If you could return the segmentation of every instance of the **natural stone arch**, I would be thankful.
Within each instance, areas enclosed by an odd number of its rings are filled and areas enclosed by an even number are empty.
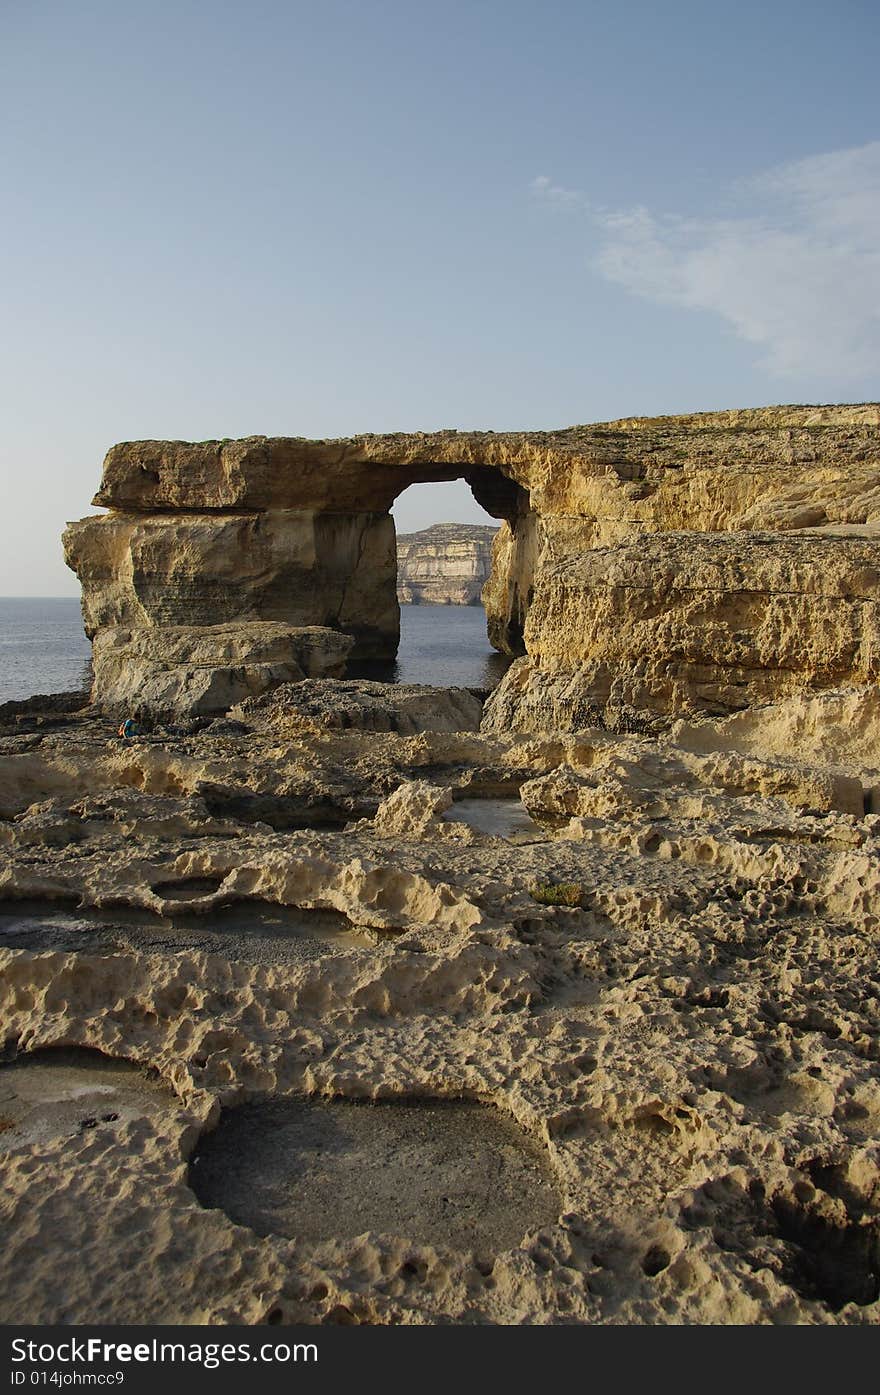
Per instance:
[[[155,676],[198,650],[199,710],[215,710],[299,674],[338,676],[349,647],[356,657],[387,657],[396,651],[399,623],[392,502],[409,484],[465,478],[487,511],[503,520],[485,593],[490,637],[497,648],[526,656],[511,666],[483,721],[488,727],[555,730],[593,723],[599,710],[729,711],[780,695],[848,683],[875,683],[880,669],[880,550],[877,508],[880,406],[775,407],[665,418],[635,418],[546,433],[444,432],[361,436],[334,441],[255,437],[237,441],[126,443],[110,450],[96,502],[112,512],[70,525],[65,536],[67,559],[82,581],[85,628],[96,636],[94,696],[102,701],[99,648],[119,666],[127,644]],[[203,654],[213,643],[221,682],[208,694]],[[288,635],[268,635],[270,620]]]
[[[528,488],[516,478],[515,460],[482,460],[472,437],[440,433],[431,437],[367,437],[338,443],[287,438],[195,443],[148,441],[121,444],[109,450],[95,503],[111,511],[70,525],[65,535],[66,558],[83,583],[83,616],[90,637],[108,626],[151,627],[211,626],[236,622],[271,621],[297,626],[327,626],[353,637],[352,659],[393,659],[400,639],[395,531],[390,509],[395,499],[410,485],[463,479],[482,508],[502,523],[487,597],[490,641],[505,653],[521,654],[524,621],[534,558],[534,522]]]

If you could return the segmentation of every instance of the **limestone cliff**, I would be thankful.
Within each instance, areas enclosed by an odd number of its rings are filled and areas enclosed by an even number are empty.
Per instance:
[[[336,628],[354,639],[353,658],[388,657],[396,651],[399,621],[393,525],[388,511],[396,495],[413,483],[464,478],[487,513],[503,521],[494,541],[492,572],[483,592],[491,641],[508,654],[529,656],[510,676],[497,712],[520,725],[533,719],[535,693],[566,690],[569,709],[606,704],[618,693],[653,710],[721,710],[832,682],[874,682],[871,645],[880,593],[880,406],[780,407],[653,419],[630,419],[552,432],[395,434],[330,441],[257,437],[228,442],[135,442],[112,447],[96,502],[112,511],[69,526],[66,557],[83,582],[86,628],[219,624],[262,621]],[[815,591],[815,576],[828,580],[830,589]]]
[[[697,710],[719,714],[799,693],[848,684],[875,684],[880,676],[880,538],[815,532],[652,535],[617,547],[593,549],[545,567],[526,626],[527,657],[514,664],[490,702],[486,720],[488,729],[577,729],[593,725],[601,708],[667,713]]]
[[[413,534],[397,535],[398,573],[397,592],[399,603],[406,604],[479,605],[482,591],[490,573],[492,561],[492,545],[498,530],[488,525],[437,524]]]

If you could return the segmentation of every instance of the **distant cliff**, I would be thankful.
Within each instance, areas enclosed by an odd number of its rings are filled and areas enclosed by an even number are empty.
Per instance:
[[[490,573],[492,544],[498,529],[491,526],[444,523],[434,525],[419,532],[397,536],[398,565],[398,598],[401,604],[437,604],[480,605],[481,590]]]

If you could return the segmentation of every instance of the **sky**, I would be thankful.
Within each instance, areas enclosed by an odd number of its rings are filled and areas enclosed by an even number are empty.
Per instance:
[[[115,441],[146,438],[209,439],[253,434],[334,437],[362,431],[550,428],[630,416],[797,402],[864,401],[880,397],[880,113],[876,72],[880,19],[877,0],[738,0],[615,0],[319,0],[0,0],[0,422],[0,595],[77,595],[77,579],[63,565],[59,540],[65,521],[88,514],[105,450]],[[439,521],[486,521],[462,483],[410,488],[394,508],[401,532]]]

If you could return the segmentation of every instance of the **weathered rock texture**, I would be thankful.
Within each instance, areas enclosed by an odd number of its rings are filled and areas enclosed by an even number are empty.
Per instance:
[[[4,1026],[0,1129],[0,1320],[10,1323],[880,1324],[880,749],[877,686],[880,489],[877,407],[772,409],[530,434],[367,437],[345,442],[138,443],[111,451],[99,500],[114,512],[71,526],[67,553],[81,576],[103,687],[133,693],[131,672],[184,688],[241,670],[250,692],[223,719],[185,722],[121,743],[107,712],[52,703],[0,713],[0,1003]],[[196,1177],[207,1134],[245,1102],[257,1121],[320,1099],[344,1102],[465,1100],[492,1107],[546,1180],[543,1202],[525,1182],[510,1227],[481,1212],[481,1233],[422,1234],[412,1208],[380,1213],[366,1203],[406,1185],[381,1139],[334,1134],[342,1203],[314,1229],[299,1222],[296,1182],[265,1167],[278,1135],[248,1140],[253,1191],[290,1195],[290,1219],[255,1227],[223,1194],[206,1207]],[[484,709],[471,691],[401,688],[307,676],[339,652],[322,633],[304,650],[299,625],[322,622],[364,651],[391,643],[397,618],[390,501],[409,482],[462,476],[500,519],[486,604],[497,643],[526,650]],[[417,1179],[431,1213],[449,1203],[447,1175],[425,1166]],[[250,672],[295,665],[299,676],[253,696]],[[51,1057],[56,1048],[100,1052],[115,1065]]]
[[[485,432],[366,436],[331,442],[257,438],[231,442],[134,442],[111,449],[96,502],[113,512],[71,525],[66,536],[67,559],[83,580],[86,627],[225,623],[241,619],[332,626],[355,638],[355,658],[393,654],[398,634],[394,537],[387,508],[410,483],[465,478],[488,513],[504,521],[493,546],[493,571],[484,591],[492,643],[510,654],[528,653],[528,702],[521,706],[522,671],[511,671],[504,701],[517,725],[528,725],[537,688],[558,692],[562,682],[570,699],[595,707],[618,697],[655,710],[723,710],[804,687],[874,680],[871,647],[880,572],[880,407],[785,407],[668,418],[626,420],[556,432],[498,433]]]
[[[492,545],[498,530],[488,526],[456,524],[437,524],[418,532],[397,537],[398,574],[397,593],[401,604],[478,605],[492,566]]]
[[[314,680],[282,686],[262,697],[243,703],[241,711],[233,710],[229,715],[249,719],[256,713],[271,713],[273,722],[280,731],[314,733],[354,730],[410,734],[421,731],[450,732],[476,731],[481,723],[482,701],[467,688],[441,688],[367,681],[326,681]]]
[[[354,515],[320,514],[307,510],[254,513],[191,512],[159,515],[112,512],[71,523],[64,536],[66,558],[82,580],[84,621],[89,637],[108,625],[135,627],[202,626],[269,620],[296,626],[320,625],[335,628],[354,637],[361,657],[384,652],[388,644],[396,644],[399,621],[396,599],[387,582],[395,567],[394,527],[390,516],[365,513]]]
[[[246,623],[199,627],[126,628],[120,625],[103,628],[96,633],[93,645],[94,685],[102,703],[110,709],[122,709],[134,716],[194,716],[223,712],[234,704],[284,684],[309,678],[341,677],[354,640],[336,630],[317,627],[298,628],[271,622]]]
[[[7,1324],[484,1323],[877,1325],[880,1321],[880,818],[860,806],[880,782],[876,688],[857,685],[722,717],[681,720],[664,739],[601,732],[528,734],[428,730],[449,718],[442,691],[407,695],[410,734],[370,728],[377,695],[341,684],[348,726],[322,724],[333,683],[314,679],[241,704],[235,717],[122,744],[97,709],[0,713],[0,992],[4,1053],[0,1077],[0,1319]],[[427,1226],[462,1199],[446,1164],[473,1173],[439,1101],[487,1106],[514,1159],[527,1152],[533,1172],[479,1202],[479,1227]],[[336,1125],[306,1166],[305,1193],[273,1120],[330,1102]],[[449,816],[520,792],[535,822],[514,841]],[[439,1163],[374,1133],[401,1102],[442,1154]],[[203,1186],[198,1171],[215,1147],[240,1192]],[[313,689],[318,721],[298,727],[288,695]],[[236,1106],[248,1106],[246,1147],[223,1151]],[[377,1100],[366,1134],[345,1121]]]
[[[874,684],[880,674],[880,540],[801,533],[739,533],[712,534],[666,533],[610,548],[600,548],[545,566],[525,630],[529,657],[517,662],[494,695],[487,723],[496,728],[570,729],[594,724],[597,708],[624,706],[667,713],[694,708],[721,713],[811,689],[831,688],[846,683]]]

